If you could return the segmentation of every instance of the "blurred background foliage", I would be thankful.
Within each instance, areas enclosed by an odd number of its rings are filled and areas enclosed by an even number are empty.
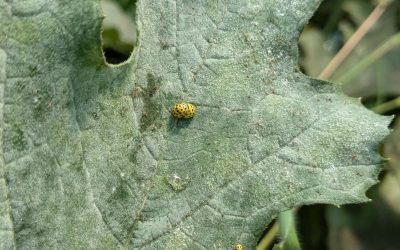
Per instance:
[[[361,97],[364,105],[369,108],[385,115],[396,115],[391,126],[395,130],[383,143],[381,150],[383,155],[389,159],[380,178],[380,183],[368,191],[367,195],[372,201],[364,204],[348,205],[339,208],[328,205],[303,206],[298,212],[298,232],[303,249],[341,249],[345,250],[378,249],[400,249],[400,118],[400,42],[398,38],[400,33],[400,1],[391,1],[381,16],[348,56],[333,73],[329,80],[342,86],[346,94],[356,97]],[[302,33],[299,46],[300,50],[299,64],[302,71],[313,77],[317,77],[339,50],[344,45],[379,3],[374,0],[326,0],[322,4]],[[391,45],[387,52],[377,58],[374,57],[374,51],[382,49],[389,40]],[[360,70],[356,70],[366,58],[371,58],[369,66]]]
[[[393,132],[382,144],[381,152],[383,156],[389,159],[380,177],[381,182],[367,192],[372,202],[361,204],[347,205],[340,208],[321,204],[302,207],[296,211],[296,224],[297,232],[302,249],[341,249],[345,250],[378,249],[400,249],[400,166],[400,5],[400,1],[386,1],[388,5],[383,14],[329,78],[334,83],[342,85],[343,89],[348,95],[361,98],[366,107],[385,115],[394,115],[392,126]],[[299,67],[305,74],[317,78],[331,60],[377,6],[379,0],[325,0],[305,28],[300,38],[299,47],[300,54]],[[102,6],[105,17],[102,35],[104,53],[107,61],[112,64],[122,63],[128,59],[136,43],[137,32],[135,22],[136,0],[101,0]],[[275,242],[279,242],[279,237],[275,237]]]

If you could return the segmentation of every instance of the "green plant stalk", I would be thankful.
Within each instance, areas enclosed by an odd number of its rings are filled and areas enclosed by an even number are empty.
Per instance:
[[[383,73],[383,69],[382,71],[383,65],[381,64],[377,64],[376,68],[375,66],[375,71],[377,87],[377,98],[374,106],[380,105],[381,104],[385,101],[384,99],[383,88],[385,79],[385,75]]]
[[[295,224],[295,217],[294,212],[293,210],[289,210],[279,214],[278,219],[281,242],[277,245],[275,245],[273,249],[292,250],[299,250],[301,249],[299,241],[297,236]]]
[[[400,33],[396,33],[396,34],[392,36],[377,48],[365,58],[359,62],[356,66],[352,67],[349,71],[340,77],[340,78],[336,80],[334,81],[340,84],[344,84],[349,82],[353,79],[368,67],[374,63],[375,63],[382,57],[391,50],[397,46],[400,45]]]
[[[397,108],[400,108],[400,97],[398,97],[390,101],[383,103],[372,108],[370,109],[373,111],[377,113],[382,114]]]
[[[275,239],[277,236],[279,229],[279,227],[278,222],[275,222],[271,228],[267,233],[262,239],[257,246],[256,250],[263,250],[267,249],[273,244]]]

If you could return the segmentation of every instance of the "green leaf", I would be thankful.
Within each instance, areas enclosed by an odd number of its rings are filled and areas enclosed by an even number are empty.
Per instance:
[[[128,62],[118,66],[107,65],[102,56],[100,34],[102,19],[98,1],[0,1],[0,74],[2,155],[0,165],[1,222],[0,239],[2,248],[110,249],[122,247],[144,249],[229,249],[241,242],[247,250],[254,248],[266,225],[281,211],[304,204],[319,203],[343,204],[366,201],[365,190],[376,182],[382,160],[376,150],[379,143],[388,133],[387,126],[390,120],[365,109],[358,100],[347,97],[335,85],[303,76],[297,69],[297,40],[304,25],[318,6],[319,1],[260,1],[139,1],[137,6],[139,35],[137,46]],[[198,114],[193,120],[173,120],[169,111],[173,104],[181,100],[197,104]]]
[[[301,250],[300,243],[297,236],[295,222],[295,215],[293,210],[289,210],[287,211],[281,212],[278,217],[279,227],[281,242],[278,242],[280,243],[274,245],[273,250]]]

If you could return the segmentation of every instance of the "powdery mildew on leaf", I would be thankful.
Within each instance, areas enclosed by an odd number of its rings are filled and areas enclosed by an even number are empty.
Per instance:
[[[139,42],[129,61],[117,67],[106,66],[101,54],[100,37],[101,16],[97,1],[26,1],[22,3],[1,0],[0,5],[0,65],[2,148],[0,192],[1,204],[0,242],[2,248],[94,248],[181,249],[229,249],[239,242],[249,249],[253,248],[265,227],[279,211],[304,204],[319,203],[341,204],[366,201],[365,190],[376,182],[382,160],[375,149],[388,132],[387,127],[390,119],[376,115],[362,107],[359,101],[345,96],[332,84],[303,76],[297,69],[297,40],[302,28],[318,6],[319,1],[261,1],[138,1]],[[171,117],[170,109],[178,100],[196,103],[198,113],[194,119],[176,121]]]

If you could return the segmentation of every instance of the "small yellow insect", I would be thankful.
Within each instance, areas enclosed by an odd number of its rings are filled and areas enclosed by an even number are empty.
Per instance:
[[[243,250],[244,249],[242,244],[237,244],[234,249],[235,250]]]
[[[172,115],[176,118],[192,118],[195,116],[196,112],[196,106],[190,103],[180,102],[174,105],[171,110]]]

